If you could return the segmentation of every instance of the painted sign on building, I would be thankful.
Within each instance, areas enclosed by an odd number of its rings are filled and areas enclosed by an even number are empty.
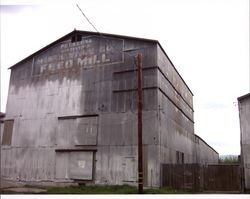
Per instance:
[[[89,36],[87,37],[78,38],[80,41],[73,42],[68,40],[58,44],[53,47],[53,48],[46,51],[37,57],[35,57],[32,66],[32,76],[41,75],[47,73],[56,73],[60,70],[66,69],[72,69],[73,67],[86,69],[98,66],[123,62],[123,39],[118,39],[99,36]]]

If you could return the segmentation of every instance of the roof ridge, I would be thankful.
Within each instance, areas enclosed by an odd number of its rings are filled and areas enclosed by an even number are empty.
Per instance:
[[[102,36],[122,38],[133,39],[157,43],[163,52],[166,56],[169,61],[183,82],[191,93],[193,95],[192,91],[191,90],[182,77],[172,62],[163,48],[158,40],[149,39],[136,37],[123,35],[114,34],[98,32],[86,31],[74,29],[74,30],[63,36],[51,43],[37,51],[28,56],[10,67],[8,68],[11,69],[12,69],[16,67],[17,65],[22,63],[26,61],[39,53],[40,53],[63,40],[73,34],[82,33],[94,35],[100,35]]]

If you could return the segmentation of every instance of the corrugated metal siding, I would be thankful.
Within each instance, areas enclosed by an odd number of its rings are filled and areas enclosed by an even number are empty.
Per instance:
[[[94,117],[83,117],[64,119],[60,119],[58,122],[58,127],[56,139],[56,142],[58,146],[64,146],[64,147],[68,146],[83,145],[97,145],[98,122],[98,117],[96,116]]]
[[[158,45],[157,52],[157,63],[159,67],[158,74],[158,85],[159,89],[158,93],[159,113],[159,119],[160,143],[161,163],[178,163],[178,158],[176,157],[176,153],[184,153],[184,163],[196,163],[197,161],[200,163],[218,163],[218,154],[204,143],[202,141],[200,145],[195,144],[194,126],[192,93],[175,70],[172,65],[171,61],[167,58],[161,48]]]
[[[6,153],[18,164],[6,160],[1,162],[5,177],[15,179],[19,178],[28,181],[70,181],[70,170],[62,166],[68,163],[66,152],[54,152],[59,148],[88,147],[97,145],[96,164],[96,182],[101,183],[116,184],[122,183],[127,175],[137,176],[136,172],[124,172],[123,164],[125,157],[132,155],[136,159],[137,148],[136,123],[136,93],[132,91],[126,92],[125,100],[123,100],[124,94],[114,92],[117,84],[117,90],[133,88],[136,72],[130,72],[118,75],[115,73],[134,69],[134,58],[137,52],[144,52],[143,67],[149,67],[156,66],[156,44],[133,40],[111,39],[112,43],[107,45],[110,51],[111,60],[106,64],[90,64],[90,57],[94,61],[96,50],[100,51],[105,42],[97,36],[93,38],[94,42],[92,46],[94,51],[87,52],[88,62],[78,59],[79,52],[74,52],[82,45],[77,45],[68,53],[64,52],[61,56],[57,56],[66,43],[71,43],[67,38],[63,43],[50,47],[46,52],[42,52],[33,59],[28,60],[12,70],[7,108],[7,117],[16,119],[13,135],[13,143],[11,147],[2,149],[3,158],[7,158]],[[157,103],[156,90],[144,90],[145,113],[144,118],[147,124],[143,127],[145,132],[144,143],[154,146],[158,143],[157,129],[156,125]],[[154,69],[143,70],[144,82],[146,87],[155,86],[157,81]],[[148,167],[152,172],[150,180],[152,185],[157,185],[158,179],[154,176],[159,169],[151,162]],[[90,115],[99,114],[99,118],[79,118],[62,120],[57,118],[67,116]],[[153,161],[156,157],[155,152],[149,152],[149,162]],[[13,151],[18,151],[18,156],[24,159],[17,158]],[[10,165],[17,172],[9,171]],[[131,49],[133,50],[128,52],[123,52],[123,50]],[[72,68],[70,59],[74,59]],[[112,49],[113,43],[118,44]],[[137,168],[137,162],[133,165]],[[103,44],[98,44],[99,40]],[[82,48],[82,52],[87,49]],[[84,64],[80,68],[79,64]],[[142,49],[133,51],[138,48]],[[21,174],[21,166],[23,171]]]
[[[45,51],[41,51],[13,68],[11,73],[10,88],[6,112],[6,117],[15,119],[13,133],[12,146],[2,149],[4,161],[1,162],[4,176],[15,179],[19,178],[28,181],[60,181],[70,182],[70,167],[70,152],[58,152],[58,149],[81,150],[89,149],[98,151],[93,159],[95,163],[93,170],[95,182],[99,184],[121,184],[130,179],[132,184],[136,182],[137,174],[137,162],[129,162],[126,158],[137,159],[137,141],[136,84],[135,55],[139,52],[143,54],[143,140],[144,148],[148,148],[145,157],[147,161],[145,176],[147,186],[160,186],[160,164],[164,162],[176,162],[176,151],[185,152],[185,162],[195,162],[194,149],[192,95],[161,49],[156,42],[125,38],[94,36],[90,36],[83,33],[82,41],[71,43],[71,37],[66,37],[58,43],[48,47]],[[77,167],[77,154],[73,161],[76,169],[73,176],[80,172]],[[90,173],[86,172],[81,178],[90,179]],[[85,157],[82,152],[78,152],[80,160]],[[90,160],[88,155],[85,160]],[[79,166],[84,166],[82,161]]]
[[[70,152],[69,159],[69,175],[71,179],[91,180],[93,179],[93,152]]]
[[[11,145],[12,138],[13,128],[14,120],[7,120],[5,121],[4,122],[4,127],[2,141],[2,145]]]
[[[246,189],[250,189],[250,97],[248,96],[247,96],[244,98],[239,100],[239,110],[240,118],[241,138],[241,152],[242,166],[244,167],[245,187]]]
[[[54,157],[54,151],[50,148],[35,148],[32,147],[28,148],[6,148],[1,150],[1,173],[3,177],[15,180],[32,181],[46,181],[54,179],[55,164]]]

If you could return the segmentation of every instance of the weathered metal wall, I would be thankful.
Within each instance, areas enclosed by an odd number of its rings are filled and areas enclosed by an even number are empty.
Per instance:
[[[219,154],[204,141],[199,137],[195,135],[195,143],[196,151],[195,149],[196,155],[196,162],[200,164],[206,164],[204,165],[211,164],[218,164],[219,160]]]
[[[244,171],[245,189],[246,189],[250,190],[250,94],[248,94],[248,96],[239,100],[239,111],[240,119],[241,139],[241,154],[242,166],[244,167]]]
[[[75,180],[91,181],[98,184],[136,184],[137,178],[137,115],[136,74],[135,57],[138,52],[142,53],[143,59],[143,120],[144,186],[160,186],[160,164],[165,163],[174,163],[183,156],[184,163],[192,163],[196,162],[193,116],[192,94],[169,60],[155,41],[142,40],[124,37],[96,35],[81,32],[80,35],[72,35],[36,54],[32,57],[12,68],[6,114],[6,120],[10,119],[14,120],[11,144],[3,145],[1,153],[1,170],[3,176],[14,180],[56,182],[71,182]],[[72,39],[77,41],[72,43]]]
[[[193,104],[192,93],[165,54],[162,49],[158,45],[157,52],[157,62],[159,67],[158,74],[158,87],[159,117],[158,117],[160,137],[160,151],[161,163],[180,163],[179,159],[181,153],[183,160],[183,163],[218,163],[218,153],[216,152],[209,146],[197,137],[194,135]]]
[[[184,163],[195,163],[194,132],[193,114],[192,105],[192,94],[187,87],[169,60],[164,53],[162,49],[158,45],[157,52],[157,57],[158,65],[160,69],[158,73],[158,84],[160,89],[158,93],[159,103],[159,122],[160,140],[161,144],[160,145],[161,163],[177,163],[178,153],[184,153]]]
[[[143,142],[146,159],[148,163],[144,163],[146,184],[158,186],[159,171],[154,162],[158,161],[157,145],[159,141],[156,122],[157,118],[157,87],[156,52],[156,43],[99,36],[83,35],[82,41],[71,43],[71,37],[53,46],[12,69],[6,114],[6,119],[14,119],[13,135],[11,145],[2,145],[1,158],[2,176],[15,180],[34,181],[51,181],[62,182],[75,180],[78,172],[81,180],[93,180],[97,183],[104,184],[110,184],[135,183],[137,179],[137,135],[136,112],[136,70],[134,58],[137,52],[143,52],[143,81],[144,87],[143,94],[144,98],[143,117],[144,124],[143,129],[144,135]],[[81,151],[87,155],[77,155]],[[72,153],[75,158],[70,159]]]

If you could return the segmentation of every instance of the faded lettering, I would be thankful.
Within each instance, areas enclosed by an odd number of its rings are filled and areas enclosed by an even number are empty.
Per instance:
[[[46,52],[39,56],[35,58],[34,66],[33,75],[38,75],[49,72],[56,72],[61,69],[70,69],[75,67],[84,68],[90,68],[94,66],[111,64],[123,62],[123,40],[119,39],[109,38],[105,38],[97,36],[85,37],[82,41],[71,43],[70,41],[64,42],[66,43],[59,44],[52,48],[47,50]]]

